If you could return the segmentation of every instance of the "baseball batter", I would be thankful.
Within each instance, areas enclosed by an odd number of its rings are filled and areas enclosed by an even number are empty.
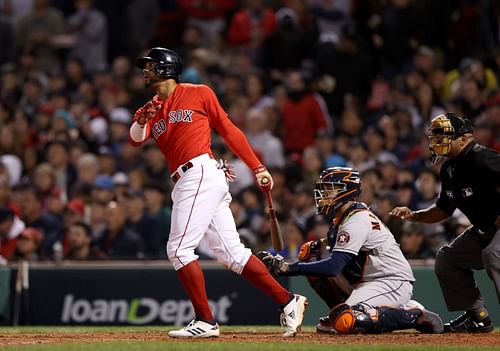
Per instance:
[[[242,245],[229,206],[231,200],[226,177],[228,168],[214,160],[211,150],[211,128],[215,129],[223,138],[231,150],[254,171],[257,183],[263,191],[270,191],[273,185],[271,176],[255,155],[242,132],[232,123],[220,105],[213,91],[208,86],[179,83],[183,60],[175,52],[164,48],[152,48],[147,55],[136,60],[136,65],[143,70],[145,84],[156,89],[156,95],[135,113],[130,129],[130,142],[137,146],[152,137],[165,156],[175,185],[171,194],[173,203],[171,229],[167,246],[167,255],[174,267],[194,307],[195,319],[182,329],[169,332],[169,336],[190,338],[219,336],[219,327],[213,316],[209,306],[205,288],[204,276],[194,251],[202,239],[206,240],[220,262],[229,269],[243,276],[271,297],[281,306],[285,337],[294,336],[302,322],[307,300],[304,296],[292,294],[281,286],[269,273],[261,261]]]
[[[438,315],[424,309],[422,305],[412,299],[413,284],[415,280],[409,264],[403,255],[391,232],[365,204],[354,201],[361,191],[361,183],[358,172],[350,168],[333,167],[325,170],[321,173],[315,189],[315,196],[318,213],[326,216],[331,223],[327,238],[331,253],[328,258],[310,262],[311,256],[320,256],[323,241],[304,243],[299,255],[301,261],[289,265],[280,257],[273,257],[266,253],[258,253],[275,273],[289,275],[304,275],[310,277],[321,277],[323,282],[316,282],[313,286],[321,296],[332,295],[340,298],[336,306],[331,306],[331,297],[324,298],[331,308],[330,315],[319,320],[318,331],[335,331],[339,333],[379,333],[402,329],[415,328],[423,332],[438,333],[443,332],[443,324]],[[331,278],[342,275],[353,287],[351,294],[340,294]]]

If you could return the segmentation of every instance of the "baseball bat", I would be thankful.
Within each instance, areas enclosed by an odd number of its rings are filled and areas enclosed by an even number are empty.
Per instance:
[[[270,190],[265,191],[267,202],[269,214],[270,224],[270,230],[273,248],[277,251],[281,251],[284,247],[283,238],[279,223],[276,217],[276,214],[273,205],[272,196]],[[269,181],[266,177],[261,181],[265,184]]]

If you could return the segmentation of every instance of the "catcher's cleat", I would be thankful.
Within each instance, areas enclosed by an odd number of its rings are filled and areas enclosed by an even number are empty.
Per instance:
[[[337,334],[338,332],[334,329],[330,320],[329,316],[323,316],[325,317],[320,317],[316,326],[316,331],[322,333]]]
[[[427,333],[438,334],[443,333],[444,328],[443,323],[439,315],[430,311],[423,309],[422,311],[422,315],[417,319],[415,329],[423,333]]]
[[[169,331],[168,335],[173,338],[201,338],[218,337],[220,333],[219,327],[217,323],[214,325],[201,321],[193,319],[188,325],[178,330]]]
[[[494,327],[489,317],[487,317],[481,320],[477,320],[474,316],[466,312],[457,318],[453,320],[448,323],[444,324],[444,333],[487,333],[493,331]]]
[[[281,324],[284,330],[283,337],[294,337],[298,331],[300,331],[304,315],[305,310],[307,309],[308,303],[307,298],[301,295],[295,294],[294,296],[288,304],[284,306],[280,318]]]

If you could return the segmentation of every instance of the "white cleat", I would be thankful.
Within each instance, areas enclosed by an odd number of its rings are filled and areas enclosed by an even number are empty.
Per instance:
[[[308,302],[307,298],[301,295],[295,294],[293,299],[283,308],[283,311],[280,317],[282,328],[283,326],[284,332],[283,337],[294,337],[299,330],[300,332],[305,310],[308,306]]]
[[[213,325],[202,321],[198,321],[193,319],[188,325],[178,330],[169,331],[168,335],[173,338],[201,338],[218,337],[220,334],[220,330],[218,324]]]

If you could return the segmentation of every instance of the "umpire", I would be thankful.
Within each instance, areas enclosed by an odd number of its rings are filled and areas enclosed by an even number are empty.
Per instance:
[[[485,269],[489,277],[494,281],[499,302],[500,296],[500,153],[477,144],[474,138],[472,125],[470,121],[453,113],[436,116],[430,123],[429,147],[434,156],[444,156],[448,159],[443,164],[440,172],[441,192],[435,204],[425,209],[413,211],[406,207],[396,207],[389,214],[411,221],[427,223],[435,223],[451,216],[457,208],[465,214],[473,225],[452,241],[441,248],[436,257],[435,270],[449,311],[465,310],[465,313],[445,325],[444,332],[491,332],[494,328],[484,305],[484,301],[474,279],[473,270]]]

